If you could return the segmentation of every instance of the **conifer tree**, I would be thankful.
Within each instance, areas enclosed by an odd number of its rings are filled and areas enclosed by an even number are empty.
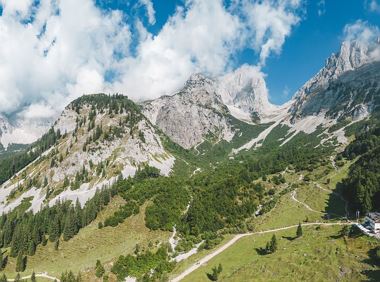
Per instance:
[[[206,273],[206,274],[209,279],[209,280],[213,281],[217,281],[219,277],[219,275],[222,271],[222,265],[220,264],[219,263],[218,267],[216,267],[212,268],[212,272],[210,273]]]
[[[268,254],[276,252],[277,248],[277,240],[275,235],[273,235],[271,239],[266,245],[265,252]]]
[[[60,229],[60,225],[59,221],[58,216],[54,216],[54,217],[50,223],[49,230],[49,240],[52,242],[56,241],[60,236],[61,232]]]
[[[54,249],[57,250],[59,249],[59,240],[58,238],[55,242]]]
[[[274,234],[271,239],[270,247],[271,253],[272,253],[276,252],[278,247],[277,242],[277,240],[275,234]]]
[[[36,282],[36,278],[34,270],[31,276],[31,282]]]
[[[66,217],[63,233],[63,238],[66,242],[67,241],[73,237],[77,232],[77,224],[73,208],[70,208]]]
[[[100,278],[104,275],[105,271],[105,270],[103,266],[100,261],[101,260],[97,260],[96,263],[96,273],[95,273],[98,278]]]
[[[41,242],[43,246],[46,246],[47,242],[47,239],[45,235],[42,236],[42,241]]]
[[[299,225],[298,225],[296,234],[297,238],[301,237],[303,234],[303,232],[302,227],[300,222]]]
[[[30,240],[29,243],[28,250],[28,254],[29,256],[33,256],[35,254],[36,250],[36,246],[34,241],[32,240]]]
[[[20,252],[19,253],[17,257],[16,264],[16,272],[23,272],[25,270],[26,266],[26,257],[22,254],[24,253]]]
[[[0,276],[0,282],[8,282],[7,278],[5,274],[2,274],[1,278]]]

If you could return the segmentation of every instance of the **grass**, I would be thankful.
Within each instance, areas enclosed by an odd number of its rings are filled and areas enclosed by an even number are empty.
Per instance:
[[[203,257],[215,251],[215,247],[214,249],[208,250],[204,249],[193,255],[187,259],[182,261],[178,263],[170,275],[171,277],[175,277],[176,276],[185,270],[197,261]],[[219,245],[223,245],[233,238],[234,235],[230,234],[226,234],[228,235],[224,235],[224,238]]]
[[[34,269],[35,272],[47,272],[51,275],[58,277],[66,270],[71,270],[75,273],[81,271],[83,276],[86,277],[86,273],[91,273],[95,265],[97,258],[103,263],[109,264],[121,255],[132,253],[137,243],[142,247],[146,247],[150,242],[154,243],[157,241],[167,241],[170,235],[170,232],[154,231],[150,231],[145,225],[145,206],[143,206],[139,214],[130,218],[115,228],[109,227],[98,229],[98,222],[103,221],[108,216],[112,214],[118,207],[124,203],[123,198],[115,197],[107,208],[99,214],[98,218],[88,226],[82,229],[77,236],[66,242],[62,240],[58,251],[54,250],[54,243],[48,243],[45,247],[39,246],[35,255],[28,258],[27,269],[20,276],[30,275]],[[6,276],[11,277],[16,276],[15,270],[15,259],[11,258],[5,270]]]
[[[266,230],[270,229],[283,227],[291,225],[297,224],[306,220],[307,219],[311,222],[322,221],[322,214],[316,213],[308,210],[302,205],[292,200],[289,193],[280,198],[276,205],[274,209],[267,213],[252,220],[256,231]]]
[[[366,262],[368,258],[368,251],[376,246],[377,242],[371,240],[365,237],[343,240],[345,239],[335,237],[342,227],[327,227],[321,226],[319,230],[315,227],[303,227],[304,235],[300,238],[294,239],[296,228],[276,233],[278,241],[278,249],[276,253],[268,255],[260,255],[255,249],[265,247],[266,242],[270,240],[272,234],[255,235],[243,238],[235,244],[189,275],[182,281],[209,281],[205,275],[215,266],[222,264],[223,270],[219,281],[361,281],[367,278],[363,273],[367,271],[376,271],[376,267],[372,266]]]
[[[235,244],[186,277],[183,281],[209,281],[206,275],[214,267],[222,263],[223,271],[218,281],[380,281],[380,271],[371,259],[369,255],[370,250],[379,245],[378,241],[365,236],[354,238],[343,238],[338,235],[342,226],[324,226],[303,226],[304,235],[300,238],[295,238],[296,228],[275,232],[280,247],[276,253],[268,255],[261,255],[256,249],[264,247],[271,237],[272,233],[248,236],[241,239]],[[331,168],[327,171],[325,166],[312,172],[312,180],[319,180],[318,182],[326,191],[316,187],[313,181],[307,182],[299,180],[299,174],[291,172],[284,173],[288,183],[298,184],[296,198],[321,213],[309,211],[302,205],[291,199],[290,193],[286,194],[280,198],[275,207],[268,213],[250,220],[256,231],[266,230],[298,224],[307,218],[309,222],[323,222],[324,213],[332,203],[336,208],[336,212],[340,215],[344,216],[344,201],[331,193],[336,183],[346,176],[350,164],[347,163],[336,171]],[[210,251],[206,253],[201,252],[187,261],[179,264],[173,274],[178,274]],[[330,184],[326,183],[326,179],[330,179]]]

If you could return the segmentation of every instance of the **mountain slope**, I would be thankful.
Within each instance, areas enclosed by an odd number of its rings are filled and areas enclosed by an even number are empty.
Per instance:
[[[230,141],[234,134],[227,120],[228,110],[221,100],[220,96],[216,93],[215,88],[214,81],[202,75],[198,74],[192,76],[181,91],[172,96],[165,96],[160,98],[143,104],[143,112],[152,123],[156,125],[173,141],[187,149],[191,148],[198,144],[202,143],[205,137],[210,134],[215,135],[216,139],[222,139]]]
[[[168,175],[176,159],[164,149],[159,135],[151,124],[143,115],[137,105],[123,96],[109,96],[100,94],[96,95],[83,96],[70,104],[63,112],[61,116],[54,125],[53,130],[57,136],[57,140],[54,145],[15,177],[3,185],[0,190],[1,199],[0,210],[4,212],[9,211],[20,205],[23,199],[29,199],[31,205],[30,209],[36,212],[44,205],[51,205],[60,200],[70,199],[74,201],[78,198],[82,205],[95,194],[96,190],[113,183],[120,174],[124,177],[133,176],[140,167],[147,165],[158,168],[163,175]]]
[[[343,42],[339,53],[334,54],[326,61],[326,65],[295,94],[294,103],[291,109],[293,119],[297,118],[301,118],[307,115],[312,115],[319,114],[323,111],[327,113],[327,117],[336,118],[345,115],[351,115],[352,118],[361,111],[364,115],[365,107],[370,108],[378,95],[378,87],[377,83],[379,76],[379,64],[375,62],[372,56],[373,48],[380,48],[376,42],[376,46],[371,48],[367,45],[359,42],[354,41],[352,42]]]

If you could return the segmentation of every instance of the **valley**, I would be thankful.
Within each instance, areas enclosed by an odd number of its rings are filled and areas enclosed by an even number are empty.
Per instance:
[[[123,94],[86,94],[69,103],[47,132],[35,142],[0,154],[0,259],[0,281],[12,281],[17,275],[29,280],[34,272],[39,281],[58,279],[63,282],[94,281],[372,281],[380,280],[377,254],[380,250],[379,240],[362,234],[355,225],[369,212],[379,211],[380,90],[377,81],[380,76],[380,63],[371,61],[367,48],[356,42],[342,44],[339,52],[331,56],[324,67],[301,88],[288,103],[280,106],[270,104],[264,79],[257,77],[257,70],[247,65],[219,78],[194,73],[177,92],[152,100],[135,102]]]

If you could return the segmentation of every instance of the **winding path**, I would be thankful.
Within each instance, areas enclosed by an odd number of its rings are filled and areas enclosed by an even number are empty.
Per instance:
[[[262,234],[280,231],[298,227],[298,224],[294,225],[273,229],[262,231],[247,233],[239,234],[235,236],[229,241],[218,249],[202,258],[188,268],[176,277],[170,280],[172,282],[177,282],[182,280],[188,275],[205,264],[213,258],[234,244],[241,238],[253,235]],[[305,223],[301,226],[306,226],[321,225],[325,226],[342,225],[350,225],[353,223],[347,223],[343,222],[331,223],[316,222],[312,223]]]
[[[302,202],[297,199],[296,198],[296,189],[291,192],[291,199],[298,203],[302,205],[307,209],[310,211],[323,214],[325,213],[312,209],[309,205],[305,204],[307,203]]]
[[[44,273],[36,273],[35,275],[36,277],[40,277],[48,279],[55,281],[60,282],[60,279],[57,278],[53,276],[48,275],[47,272],[42,272]],[[20,280],[30,279],[31,277],[31,275],[27,275],[29,276],[20,277]],[[15,279],[7,279],[7,281],[11,282],[15,281]]]

